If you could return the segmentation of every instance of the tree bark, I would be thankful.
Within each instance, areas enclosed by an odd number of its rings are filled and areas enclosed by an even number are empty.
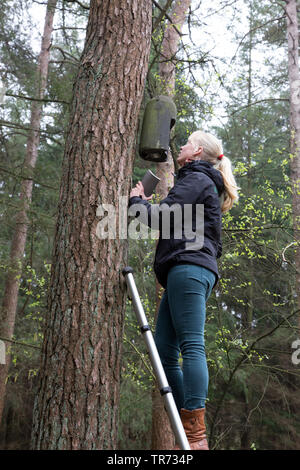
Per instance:
[[[293,220],[294,234],[296,245],[295,263],[296,269],[296,291],[298,307],[300,309],[300,77],[298,51],[299,44],[298,31],[297,4],[297,0],[288,0],[286,3],[287,35],[288,43],[288,70],[290,89],[290,125],[291,137],[290,142],[291,164],[292,195],[293,213]],[[299,327],[300,325],[300,316],[299,318]]]
[[[128,244],[126,237],[119,236],[121,208],[118,203],[120,197],[125,196],[125,216],[135,151],[135,143],[138,115],[143,93],[149,55],[151,34],[151,0],[91,0],[85,43],[73,92],[70,123],[66,141],[48,303],[48,312],[43,346],[39,385],[33,418],[32,447],[36,449],[65,449],[72,450],[111,449],[116,448],[122,340],[126,294],[126,285],[120,273],[126,264]],[[111,238],[100,238],[96,228],[100,221],[98,208],[110,203],[115,209],[117,234]]]
[[[13,335],[14,331],[18,299],[19,285],[19,279],[21,275],[29,222],[27,214],[32,198],[32,194],[33,182],[32,178],[38,155],[38,151],[40,136],[39,132],[43,103],[40,101],[34,101],[31,107],[31,116],[30,129],[27,142],[26,156],[24,161],[23,170],[25,177],[22,181],[20,193],[20,204],[21,208],[16,217],[16,225],[12,241],[10,255],[10,264],[8,269],[1,309],[0,314],[0,337],[11,339]],[[51,42],[51,38],[53,27],[53,21],[57,0],[48,0],[41,49],[39,56],[37,70],[37,94],[36,98],[42,100],[46,89]],[[10,362],[9,343],[6,343],[6,357],[5,364],[0,364],[0,422],[2,417],[5,399],[6,383]]]
[[[175,58],[180,38],[177,30],[180,31],[185,21],[187,11],[192,0],[176,0],[171,14],[172,22],[167,24],[164,36],[162,43],[159,67],[159,73],[161,85],[161,92],[172,97],[175,95],[175,80],[176,76],[175,71]],[[166,414],[160,394],[157,390],[153,390],[152,397],[152,449],[161,449],[159,450],[172,449],[174,446],[174,437],[167,414]],[[174,162],[171,154],[169,151],[167,163],[157,163],[156,174],[161,180],[157,187],[157,192],[162,199],[166,197],[170,189],[174,184]],[[156,280],[156,314],[158,311],[161,297],[163,289]],[[176,29],[172,25],[176,23]]]
[[[176,54],[178,50],[178,46],[180,39],[178,32],[181,32],[182,26],[184,25],[188,9],[191,3],[191,0],[176,0],[171,14],[172,23],[167,23],[162,43],[159,67],[159,73],[164,93],[174,96],[175,90],[175,82],[176,76],[175,72],[176,58]],[[176,29],[172,26],[175,25]]]

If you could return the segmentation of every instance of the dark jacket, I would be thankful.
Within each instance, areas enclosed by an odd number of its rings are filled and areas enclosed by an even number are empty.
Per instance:
[[[201,239],[200,248],[195,247],[189,248],[189,244],[193,239],[183,234],[180,239],[174,233],[174,219],[171,223],[171,231],[169,239],[163,239],[161,232],[161,218],[159,222],[160,234],[155,256],[154,265],[154,270],[158,281],[165,289],[167,282],[167,275],[170,268],[177,264],[189,263],[202,266],[212,271],[216,274],[216,284],[219,278],[218,268],[216,259],[220,257],[222,252],[221,235],[221,211],[219,198],[224,190],[224,185],[221,173],[213,167],[211,163],[199,160],[196,160],[185,165],[179,169],[176,182],[165,199],[160,202],[159,209],[164,203],[171,207],[177,202],[182,208],[182,212],[184,215],[184,205],[189,204],[192,209],[192,215],[191,220],[194,233],[197,233],[197,220],[196,204],[203,205],[204,211],[204,238]],[[129,207],[135,204],[141,204],[145,205],[149,216],[146,222],[151,227],[151,221],[150,217],[152,204],[138,197],[131,197],[129,201]],[[184,216],[182,216],[182,224],[184,220]],[[196,241],[195,234],[194,239]]]

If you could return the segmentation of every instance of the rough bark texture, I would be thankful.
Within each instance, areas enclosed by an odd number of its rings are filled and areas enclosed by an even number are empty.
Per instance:
[[[112,449],[116,448],[121,354],[126,287],[120,271],[127,261],[127,239],[100,239],[96,234],[97,225],[101,218],[96,213],[100,204],[113,204],[119,217],[118,201],[120,196],[128,196],[134,155],[137,120],[143,93],[149,54],[151,34],[151,0],[91,0],[85,45],[74,87],[70,123],[65,150],[48,305],[48,313],[42,355],[39,387],[33,418],[32,446],[36,449]]]
[[[28,227],[29,223],[27,213],[31,203],[33,183],[32,179],[23,179],[20,192],[20,204],[21,208],[16,217],[16,225],[12,240],[10,255],[10,265],[8,269],[1,311],[0,312],[0,338],[12,339],[14,331],[18,299],[19,285],[19,277],[22,272],[22,265],[25,249]],[[37,94],[36,98],[43,99],[47,82],[49,59],[53,26],[53,21],[57,0],[48,0],[41,49],[39,56],[37,71]],[[33,171],[36,165],[40,136],[39,131],[42,112],[42,106],[41,102],[34,101],[31,108],[31,114],[30,129],[27,142],[26,156],[23,167],[23,174],[29,177],[33,177]],[[10,354],[6,354],[6,362],[4,365],[0,364],[0,422],[1,420],[4,406],[6,383],[10,362]],[[10,350],[8,341],[6,344],[6,351]]]
[[[288,0],[286,4],[287,31],[288,45],[288,71],[290,87],[290,123],[291,133],[290,148],[292,157],[291,160],[291,176],[293,188],[293,215],[294,235],[296,243],[296,254],[295,258],[296,272],[296,290],[298,305],[300,309],[300,77],[298,51],[299,44],[298,31],[297,8],[297,0]]]
[[[165,31],[161,49],[161,54],[159,68],[162,85],[167,94],[173,95],[175,90],[175,73],[176,55],[178,48],[180,37],[177,31],[181,31],[183,25],[184,25],[188,9],[191,3],[191,0],[176,0],[173,7],[171,15],[172,23],[168,22]]]
[[[187,11],[192,0],[176,0],[171,14],[172,22],[167,24],[162,44],[159,68],[159,72],[162,89],[161,93],[173,97],[175,93],[175,58],[178,48],[180,37],[177,31],[180,31],[185,21]],[[174,437],[167,414],[164,408],[164,404],[158,391],[154,390],[152,396],[152,449],[158,449],[163,450],[168,449],[172,449],[174,445]],[[156,190],[162,199],[166,197],[170,189],[174,184],[174,166],[173,159],[170,153],[169,153],[167,162],[157,164],[156,174],[161,180]],[[156,303],[158,312],[159,305],[163,289],[156,280]],[[176,29],[172,25],[176,24]]]

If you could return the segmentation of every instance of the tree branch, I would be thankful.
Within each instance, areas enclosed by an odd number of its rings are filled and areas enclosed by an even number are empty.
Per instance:
[[[52,50],[55,49],[59,51],[60,51],[64,58],[65,59],[66,59],[66,55],[67,56],[72,59],[73,59],[75,63],[79,63],[79,60],[71,54],[61,48],[62,47],[56,46],[52,46],[51,48]]]
[[[278,21],[285,18],[285,15],[283,15],[283,16],[275,18],[272,19],[264,23],[257,26],[258,27],[253,28],[246,33],[242,38],[237,48],[235,53],[230,62],[232,62],[235,58],[240,47],[245,38],[250,34],[259,29],[273,22]]]
[[[84,9],[89,10],[90,8],[89,6],[82,3],[78,0],[63,0],[67,3],[76,3],[81,7]]]
[[[8,338],[0,337],[0,340],[7,342],[8,342],[19,345],[36,349],[41,350],[41,347],[30,344],[24,343],[23,342],[9,339]]]
[[[42,134],[50,134],[48,135],[55,134],[59,134],[59,132],[53,131],[48,131],[37,128],[37,129],[20,125],[9,121],[0,120],[0,126],[2,126],[14,129],[22,129],[28,131],[33,131],[38,132]]]
[[[263,102],[274,101],[284,101],[289,102],[289,99],[287,98],[268,98],[259,100],[256,101],[241,107],[234,111],[229,115],[233,116],[236,113],[244,109],[249,107]]]
[[[172,26],[178,34],[180,37],[184,36],[173,23],[172,19],[164,10],[155,0],[152,0],[152,2],[160,11],[164,12],[165,17],[168,19]]]
[[[5,95],[7,96],[24,99],[26,100],[42,102],[49,103],[56,103],[65,104],[69,105],[70,103],[66,101],[62,100],[43,99],[29,97],[27,96],[10,93],[7,92]]]
[[[32,180],[33,182],[34,183],[49,189],[56,190],[56,192],[59,188],[42,183],[39,181],[31,177],[27,176],[19,175],[7,169],[0,166],[0,171],[1,171],[10,175],[17,179],[21,179]]]
[[[167,12],[171,5],[173,1],[174,0],[167,0],[166,5],[162,8],[160,10],[161,12],[156,20],[154,25],[153,26],[153,32],[157,28],[160,22],[162,21],[163,17],[167,15]]]

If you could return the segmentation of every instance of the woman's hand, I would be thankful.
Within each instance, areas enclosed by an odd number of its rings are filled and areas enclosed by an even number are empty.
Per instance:
[[[140,195],[144,200],[148,200],[152,199],[152,195],[148,197],[146,197],[144,193],[144,189],[143,185],[140,180],[136,185],[131,191],[130,193],[130,197],[137,196],[139,197]]]

